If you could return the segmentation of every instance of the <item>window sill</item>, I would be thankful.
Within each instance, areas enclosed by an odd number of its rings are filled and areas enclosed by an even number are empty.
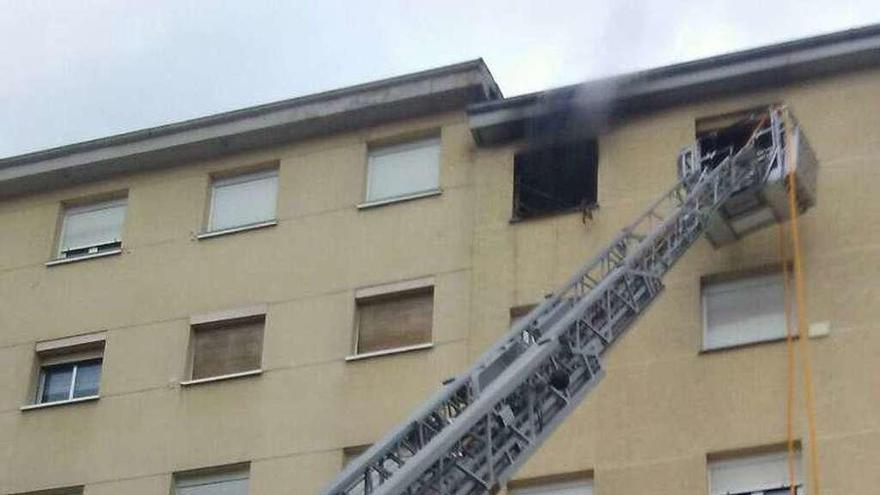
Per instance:
[[[599,210],[599,204],[594,204],[592,205],[571,207],[532,215],[523,217],[512,216],[509,220],[509,224],[515,224],[532,221],[536,221],[553,217],[570,214],[578,212],[591,218],[594,213]]]
[[[431,342],[427,343],[382,350],[359,354],[351,355],[345,357],[345,361],[350,362],[390,355],[410,352],[429,349],[435,345]]]
[[[701,348],[698,354],[712,354],[727,351],[731,351],[750,348],[760,346],[785,342],[788,339],[784,336],[765,340],[755,341],[729,345],[709,348]],[[796,341],[799,338],[796,334],[792,339]]]
[[[357,205],[357,209],[361,210],[403,202],[430,197],[437,196],[442,194],[442,189],[437,189],[401,196],[371,201],[363,203]]]
[[[102,252],[66,258],[60,258],[51,260],[45,263],[45,266],[49,267],[71,263],[105,257],[118,255],[122,253],[122,248],[117,248],[115,249]]]
[[[196,239],[200,240],[229,235],[237,233],[265,228],[275,226],[278,224],[277,219],[268,221],[251,224],[225,229],[199,233],[196,235]]]
[[[186,387],[205,383],[209,383],[240,378],[259,375],[264,371],[261,369],[256,369],[247,371],[217,376],[198,379],[184,381],[180,382],[180,386]]]
[[[52,407],[68,405],[86,402],[91,402],[99,399],[99,395],[82,397],[66,400],[43,403],[26,405],[19,408],[23,411],[48,408]]]

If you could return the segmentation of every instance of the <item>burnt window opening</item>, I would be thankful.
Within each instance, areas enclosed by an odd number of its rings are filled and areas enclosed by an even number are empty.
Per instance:
[[[696,138],[699,145],[703,166],[713,169],[729,156],[734,155],[746,145],[758,129],[769,126],[769,107],[760,107],[762,108],[698,120],[696,127]],[[760,139],[770,139],[769,135],[763,134]],[[761,142],[758,147],[763,147]]]
[[[513,220],[519,220],[556,213],[596,207],[597,201],[597,177],[598,147],[595,140],[560,144],[522,151],[515,156],[514,173]]]

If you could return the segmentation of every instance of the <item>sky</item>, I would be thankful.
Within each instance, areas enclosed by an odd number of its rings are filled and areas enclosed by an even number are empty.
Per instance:
[[[734,0],[576,1],[456,0],[282,1],[240,0],[0,0],[0,158],[317,92],[482,57],[507,96],[798,38],[880,22],[876,0]]]

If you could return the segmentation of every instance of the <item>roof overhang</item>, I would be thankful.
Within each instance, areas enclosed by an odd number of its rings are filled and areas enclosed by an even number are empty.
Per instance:
[[[174,166],[197,160],[398,120],[464,108],[471,103],[500,98],[501,93],[483,61],[480,59],[407,75],[249,108],[8,158],[0,159],[0,198],[103,179],[118,174]]]
[[[646,112],[730,93],[789,83],[795,81],[880,65],[880,25],[873,25],[694,61],[511,98],[473,104],[468,110],[471,131],[478,145],[489,146],[521,139],[551,139],[566,135],[587,136],[598,134],[616,118],[635,113]]]

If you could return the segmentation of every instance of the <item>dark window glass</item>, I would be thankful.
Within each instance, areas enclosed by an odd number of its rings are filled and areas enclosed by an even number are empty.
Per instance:
[[[98,395],[102,362],[101,358],[92,360],[44,366],[41,371],[41,389],[38,403],[46,403]]]
[[[74,385],[73,398],[93,396],[98,394],[102,363],[101,359],[79,363],[77,365],[77,371]]]
[[[72,364],[65,364],[61,365],[56,365],[43,368],[43,380],[42,393],[40,399],[41,403],[65,400],[69,398],[70,389],[74,365]]]

